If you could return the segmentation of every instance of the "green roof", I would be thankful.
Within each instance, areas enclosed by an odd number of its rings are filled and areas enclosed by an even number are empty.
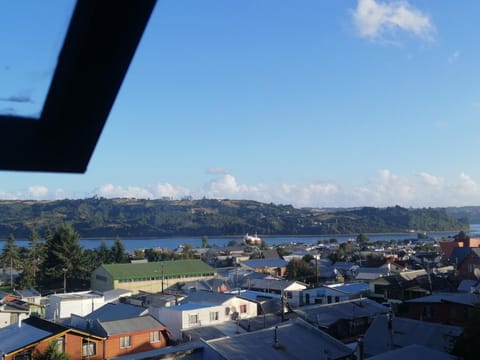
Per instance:
[[[114,280],[119,280],[145,278],[151,277],[154,278],[160,278],[162,275],[162,271],[164,277],[176,277],[190,275],[197,275],[216,274],[216,270],[207,264],[200,260],[177,260],[173,261],[167,261],[143,263],[108,264],[101,265],[107,272],[111,274]]]

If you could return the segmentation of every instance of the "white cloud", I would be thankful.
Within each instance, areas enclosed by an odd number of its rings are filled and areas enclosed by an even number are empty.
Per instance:
[[[108,198],[123,197],[128,198],[151,199],[166,197],[177,199],[189,194],[189,190],[180,186],[175,186],[168,183],[159,183],[153,186],[142,187],[134,186],[122,186],[110,184],[105,184],[95,191],[94,194],[98,196]]]
[[[142,199],[153,198],[153,194],[148,190],[144,188],[140,187],[130,186],[125,187],[121,186],[116,186],[112,184],[105,184],[95,191],[95,194],[101,197],[110,198],[120,197],[129,198],[137,198]]]
[[[242,184],[233,174],[218,174],[201,187],[189,189],[185,187],[165,182],[147,186],[127,186],[115,184],[106,184],[87,194],[75,194],[63,189],[49,190],[45,185],[35,185],[22,190],[11,192],[0,190],[0,199],[14,200],[82,198],[95,195],[108,198],[121,197],[150,199],[167,198],[180,199],[185,196],[191,196],[195,199],[204,197],[222,199],[247,199],[280,204],[291,204],[297,207],[336,207],[375,206],[380,207],[398,205],[408,207],[435,207],[476,205],[480,204],[480,179],[476,179],[463,172],[448,179],[440,177],[425,171],[409,176],[398,175],[387,169],[381,169],[368,182],[354,186],[348,186],[335,181],[315,181],[304,183],[296,183],[292,182],[273,185],[261,184]]]
[[[448,58],[448,63],[452,64],[458,60],[460,56],[460,53],[457,49],[455,52],[451,54]]]
[[[438,186],[442,184],[443,180],[440,178],[425,172],[422,172],[418,174],[422,180],[426,185],[433,186]]]
[[[404,31],[422,39],[429,41],[433,39],[433,35],[434,27],[429,17],[417,9],[413,7],[406,1],[401,0],[382,2],[375,0],[358,0],[357,7],[353,12],[353,19],[358,35],[362,37],[374,40],[382,40],[398,31]]]
[[[35,186],[30,186],[28,189],[28,194],[32,196],[34,198],[45,198],[48,194],[49,191],[47,187],[42,185],[33,185]]]

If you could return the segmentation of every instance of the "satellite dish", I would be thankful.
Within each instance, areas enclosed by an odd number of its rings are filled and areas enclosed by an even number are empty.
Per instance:
[[[476,267],[473,272],[475,277],[476,277],[476,279],[480,281],[480,268]]]

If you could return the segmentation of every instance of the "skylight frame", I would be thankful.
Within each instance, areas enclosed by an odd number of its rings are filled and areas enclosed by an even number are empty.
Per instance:
[[[119,90],[157,0],[78,0],[71,19],[47,96],[39,119],[9,115],[0,115],[0,169],[5,170],[74,173],[85,173],[87,167]]]

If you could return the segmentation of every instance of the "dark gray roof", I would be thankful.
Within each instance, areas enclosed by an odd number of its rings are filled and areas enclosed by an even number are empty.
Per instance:
[[[406,360],[404,359],[413,360],[425,360],[429,359],[442,360],[454,360],[459,359],[454,356],[447,353],[431,349],[427,347],[419,345],[410,345],[405,347],[393,350],[368,358],[368,360]]]
[[[437,293],[431,295],[410,300],[404,301],[407,303],[444,303],[446,302],[460,304],[471,306],[480,303],[480,295],[471,293]]]
[[[145,315],[147,316],[143,316],[125,319],[110,321],[100,321],[99,323],[105,332],[109,336],[114,335],[125,334],[153,329],[165,328],[165,326],[157,320],[149,315]]]
[[[22,290],[15,290],[15,294],[17,294],[21,297],[23,298],[30,297],[38,297],[42,295],[36,290],[34,289],[24,289]]]
[[[342,302],[323,305],[315,305],[307,306],[294,310],[298,315],[307,321],[320,327],[328,328],[332,324],[342,319],[350,320],[367,317],[371,317],[382,314],[386,314],[389,310],[384,306],[372,300],[364,298],[364,299],[351,300]]]
[[[97,319],[100,321],[111,321],[141,316],[148,312],[148,310],[142,307],[129,304],[121,303],[116,304],[108,303],[101,307],[86,316],[85,315],[85,319],[89,319],[93,320]]]
[[[352,350],[334,338],[299,319],[295,319],[281,324],[276,328],[275,327],[248,333],[206,341],[206,345],[210,348],[205,350],[206,354],[210,351],[214,352],[216,355],[230,360],[254,358],[259,360],[288,359],[315,359],[328,358],[332,360],[337,359],[344,359],[350,356]],[[275,329],[276,329],[278,342],[275,346]]]
[[[365,334],[364,339],[365,355],[375,355],[383,353],[393,348],[403,347],[414,344],[421,345],[440,351],[451,351],[453,342],[462,332],[462,328],[455,326],[432,323],[404,318],[396,317],[392,318],[391,323],[391,334],[388,330],[388,320],[387,316],[377,316],[374,320]]]

